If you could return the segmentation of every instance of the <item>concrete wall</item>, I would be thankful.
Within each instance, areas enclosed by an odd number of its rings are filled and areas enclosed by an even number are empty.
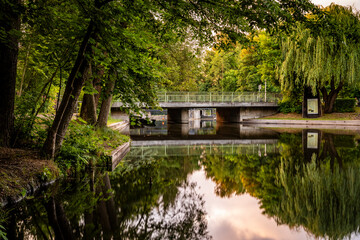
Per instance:
[[[251,119],[258,118],[266,116],[269,116],[274,114],[277,113],[277,107],[235,107],[231,108],[229,107],[223,108],[217,108],[216,111],[217,118],[217,122],[231,122],[235,123],[237,122],[241,122],[245,119]]]
[[[240,121],[240,108],[238,107],[224,107],[220,108],[217,108],[216,111],[216,118],[217,122],[233,122],[235,123]]]
[[[116,108],[112,108],[111,111],[111,117],[115,119],[121,119],[121,120],[129,122],[129,115],[126,113]]]
[[[278,107],[245,107],[240,109],[240,118],[239,120],[240,122],[244,120],[245,119],[253,119],[262,117],[266,116],[270,116],[276,114],[278,110]]]

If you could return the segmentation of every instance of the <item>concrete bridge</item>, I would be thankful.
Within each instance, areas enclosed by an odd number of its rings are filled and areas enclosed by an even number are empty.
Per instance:
[[[169,122],[182,123],[188,123],[191,118],[195,119],[201,117],[201,109],[206,108],[216,108],[216,118],[218,122],[241,122],[245,119],[256,118],[271,115],[277,112],[278,107],[277,103],[280,97],[279,95],[274,93],[246,92],[221,92],[217,93],[211,92],[164,92],[162,93],[158,93],[158,98],[159,106],[164,109],[167,109],[168,119]],[[112,106],[112,112],[124,106],[121,102],[114,102]]]

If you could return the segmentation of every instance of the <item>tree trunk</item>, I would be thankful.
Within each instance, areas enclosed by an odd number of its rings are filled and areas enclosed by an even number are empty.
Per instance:
[[[100,111],[96,125],[98,127],[103,127],[107,126],[107,122],[109,113],[110,111],[112,98],[113,92],[115,85],[115,80],[113,80],[109,79],[105,87],[105,91],[102,102]]]
[[[331,89],[328,95],[325,87],[322,87],[321,90],[323,96],[323,100],[325,104],[324,109],[324,113],[332,113],[334,107],[335,101],[340,91],[342,90],[344,82],[342,80],[339,84],[337,88],[335,88],[335,84],[333,79],[331,82]]]
[[[53,197],[50,197],[50,198],[46,204],[45,202],[45,208],[47,212],[49,224],[52,228],[55,234],[55,239],[64,240],[70,240],[75,239],[75,238],[72,232],[69,220],[67,218],[63,208],[61,204],[56,201]]]
[[[96,108],[97,106],[95,100],[95,95],[93,94],[84,94],[81,107],[80,116],[83,119],[89,124],[92,125],[96,123]],[[91,70],[90,69],[89,71],[89,75],[88,73],[85,81],[89,80],[91,74]],[[89,83],[94,87],[94,86],[93,82]],[[90,68],[91,69],[91,66],[89,66]]]
[[[77,58],[68,79],[65,89],[64,95],[62,99],[61,103],[57,112],[53,123],[48,132],[48,135],[43,147],[43,151],[48,157],[53,158],[60,148],[67,128],[69,124],[76,106],[77,101],[81,91],[83,85],[85,81],[84,75],[88,69],[88,65],[85,57],[85,53],[91,53],[91,48],[88,44],[89,40],[94,32],[94,24],[91,20],[88,26],[87,31],[83,39],[82,43],[78,52]]]
[[[92,125],[96,123],[96,111],[95,98],[94,94],[84,94],[80,113],[80,117],[84,120],[89,124]]]
[[[18,0],[11,0],[7,1],[1,1],[0,6],[0,26],[2,26],[5,32],[5,36],[4,39],[0,40],[0,76],[1,80],[0,97],[0,146],[6,147],[10,147],[11,143],[11,139],[14,131],[14,115],[15,93],[15,89],[17,68],[18,46],[18,37],[17,35],[20,28],[20,18],[19,7],[22,1]]]

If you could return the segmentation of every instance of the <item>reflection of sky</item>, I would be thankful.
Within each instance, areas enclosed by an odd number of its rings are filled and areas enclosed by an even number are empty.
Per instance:
[[[204,195],[205,205],[208,221],[208,229],[214,240],[233,240],[237,239],[246,240],[273,240],[277,239],[286,240],[290,239],[294,240],[303,239],[309,239],[309,237],[302,229],[301,231],[291,230],[286,226],[277,226],[275,221],[262,214],[257,199],[245,194],[241,196],[234,196],[230,198],[220,198],[214,194],[215,184],[210,180],[205,178],[204,171],[197,171],[190,177],[190,181],[196,182],[199,189],[197,192]]]

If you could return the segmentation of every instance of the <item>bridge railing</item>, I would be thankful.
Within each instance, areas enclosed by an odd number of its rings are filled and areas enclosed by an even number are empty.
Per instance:
[[[276,93],[253,92],[252,92],[160,92],[157,94],[159,102],[273,102],[277,103],[280,99],[280,94]]]

